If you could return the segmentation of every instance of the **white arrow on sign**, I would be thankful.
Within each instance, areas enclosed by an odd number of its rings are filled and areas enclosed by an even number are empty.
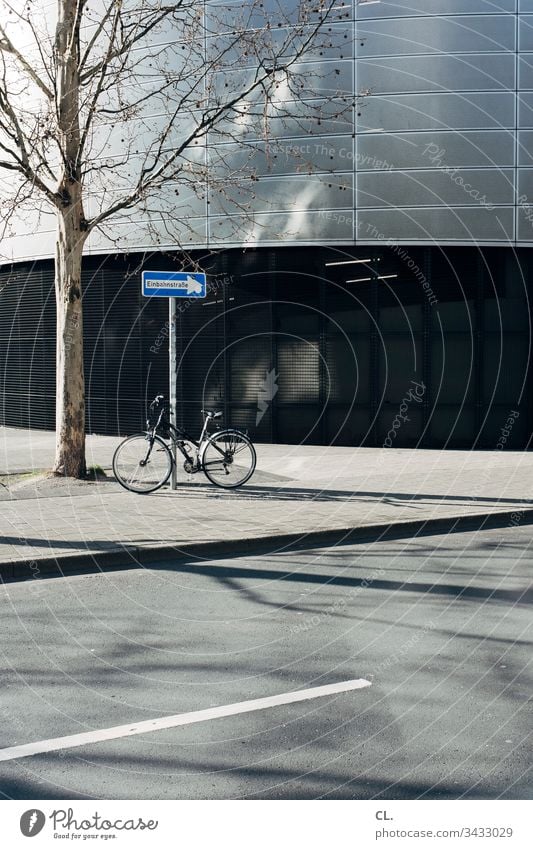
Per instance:
[[[183,283],[183,288],[185,288],[189,294],[194,294],[201,293],[203,288],[201,283],[197,280],[189,275]]]

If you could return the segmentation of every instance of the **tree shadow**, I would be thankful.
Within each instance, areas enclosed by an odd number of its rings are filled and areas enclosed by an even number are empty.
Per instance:
[[[232,579],[252,579],[335,586],[340,586],[352,589],[359,588],[369,588],[394,592],[404,592],[443,596],[457,599],[488,600],[510,604],[519,604],[530,605],[533,601],[533,591],[530,587],[509,590],[460,584],[448,584],[390,580],[321,574],[306,572],[285,572],[279,569],[271,569],[208,564],[201,567],[202,575],[214,577],[233,588]],[[196,571],[195,566],[177,563],[172,565],[166,564],[159,566],[153,563],[150,568],[154,571],[161,570],[182,573],[191,573]]]
[[[347,503],[376,502],[397,506],[410,502],[424,502],[429,504],[452,503],[462,503],[486,505],[509,504],[521,509],[533,504],[533,499],[516,498],[505,498],[500,496],[460,495],[455,495],[448,493],[393,492],[385,490],[333,489],[326,486],[322,489],[318,487],[290,486],[277,487],[271,486],[257,486],[253,484],[247,484],[235,490],[223,490],[202,482],[197,484],[179,484],[176,492],[165,489],[150,494],[150,498],[182,496],[215,499],[273,500],[286,501],[339,502]]]
[[[10,777],[4,777],[0,778],[0,801],[5,800],[24,800],[31,801],[35,799],[72,799],[79,800],[95,798],[76,791],[73,791],[68,788],[58,786],[43,779],[32,779],[27,775],[21,774],[20,766],[16,771],[14,770],[17,774]],[[68,794],[65,793],[65,789],[68,789]]]

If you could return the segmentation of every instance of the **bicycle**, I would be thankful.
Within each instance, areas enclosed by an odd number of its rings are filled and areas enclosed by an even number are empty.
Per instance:
[[[180,451],[184,458],[183,467],[187,473],[194,474],[202,471],[211,483],[223,488],[237,488],[247,482],[255,471],[256,463],[256,451],[248,435],[234,428],[226,428],[207,434],[209,424],[222,416],[222,411],[202,410],[204,421],[200,436],[197,441],[183,429],[173,425],[168,418],[168,405],[163,395],[159,395],[151,402],[145,431],[126,438],[117,448],[113,457],[113,471],[118,482],[129,491],[146,494],[161,488],[170,478],[174,465],[174,455],[165,440],[169,440]]]

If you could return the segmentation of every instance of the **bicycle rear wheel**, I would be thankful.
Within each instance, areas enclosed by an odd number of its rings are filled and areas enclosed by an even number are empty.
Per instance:
[[[146,434],[140,433],[126,439],[118,446],[113,457],[113,471],[118,482],[126,489],[136,493],[145,494],[156,490],[165,484],[169,478],[172,470],[172,454],[163,440],[157,436],[152,439]]]
[[[253,445],[247,435],[232,429],[225,429],[212,434],[209,438],[202,455],[202,464],[203,470],[208,480],[219,487],[228,488],[235,488],[241,486],[249,480],[255,470],[256,462],[256,453]]]

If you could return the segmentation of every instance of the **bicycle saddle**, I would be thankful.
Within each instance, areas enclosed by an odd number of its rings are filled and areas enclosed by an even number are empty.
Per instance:
[[[202,413],[205,415],[209,418],[218,418],[222,416],[222,411],[202,410]]]

